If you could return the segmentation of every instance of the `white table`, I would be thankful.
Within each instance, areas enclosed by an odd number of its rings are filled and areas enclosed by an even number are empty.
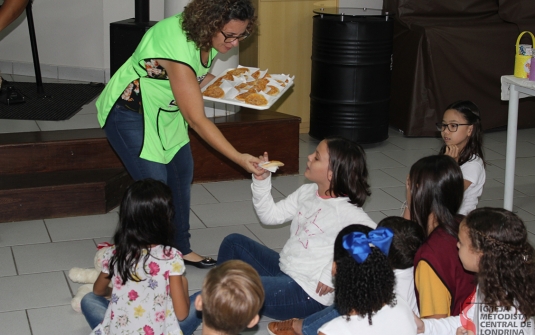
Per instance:
[[[509,100],[506,153],[505,180],[504,203],[504,208],[512,211],[513,203],[515,164],[517,131],[518,115],[518,107],[519,99],[531,96],[535,96],[535,81],[530,81],[527,79],[522,79],[510,75],[501,77],[501,100]]]

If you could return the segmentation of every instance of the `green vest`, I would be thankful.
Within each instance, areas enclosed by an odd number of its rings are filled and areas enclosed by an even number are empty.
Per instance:
[[[98,113],[97,117],[101,127],[104,127],[107,118],[112,108],[130,82],[139,79],[143,107],[144,123],[144,139],[140,157],[147,160],[166,164],[171,160],[181,147],[189,142],[188,131],[188,125],[174,101],[174,97],[168,80],[157,79],[148,77],[145,67],[145,59],[165,59],[178,62],[190,67],[195,74],[199,82],[205,77],[217,52],[214,48],[210,51],[208,67],[202,66],[200,52],[193,41],[188,41],[181,27],[182,14],[178,14],[159,22],[146,32],[133,54],[117,71],[106,86],[96,103]]]

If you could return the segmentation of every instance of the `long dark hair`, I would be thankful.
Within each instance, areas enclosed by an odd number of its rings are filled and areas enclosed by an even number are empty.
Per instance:
[[[439,227],[441,227],[453,236],[457,237],[458,229],[458,224],[455,217],[463,200],[464,184],[462,172],[456,161],[451,157],[444,155],[435,155],[422,158],[412,165],[409,175],[410,189],[410,217],[424,228],[424,233],[429,236],[428,220],[431,213],[435,215]]]
[[[109,266],[109,278],[113,277],[115,270],[124,284],[128,280],[140,281],[134,277],[135,268],[143,254],[143,250],[147,250],[144,259],[144,263],[149,258],[151,245],[165,245],[164,252],[169,252],[172,244],[173,228],[171,221],[174,215],[171,189],[162,182],[150,179],[144,179],[133,183],[126,191],[120,206],[118,226],[114,235],[115,253],[111,258]]]
[[[371,193],[367,182],[368,174],[366,163],[366,156],[364,151],[361,146],[354,142],[341,137],[330,137],[325,139],[328,148],[329,156],[329,168],[332,172],[332,176],[328,192],[335,196],[349,197],[350,203],[361,207],[364,203],[366,199]]]
[[[514,306],[528,319],[535,316],[535,251],[527,239],[528,233],[523,222],[516,214],[501,208],[478,208],[468,214],[464,222],[469,231],[469,235],[473,249],[482,253],[479,263],[477,276],[479,287],[484,296],[484,303],[492,308],[499,306],[509,309]]]
[[[246,29],[249,34],[253,33],[257,17],[251,0],[193,0],[184,8],[182,19],[182,27],[186,34],[188,40],[195,42],[199,49],[207,51],[212,47],[212,39],[230,20],[249,21]]]
[[[378,227],[385,227],[389,228],[393,231],[394,235],[388,256],[388,259],[393,269],[406,269],[413,266],[416,253],[425,240],[426,235],[422,227],[414,221],[405,219],[404,217],[390,216],[383,219],[378,223]]]
[[[334,301],[341,315],[345,315],[349,318],[351,313],[357,312],[357,314],[363,317],[368,317],[368,321],[371,326],[372,322],[372,316],[386,304],[392,306],[396,304],[394,289],[395,281],[395,276],[387,257],[377,247],[371,246],[372,251],[363,263],[359,264],[343,246],[343,237],[353,232],[359,232],[367,234],[372,230],[370,227],[358,224],[353,224],[342,229],[337,236],[334,246],[334,261],[336,264],[336,273],[334,277],[335,294]]]
[[[484,166],[486,165],[482,149],[483,141],[483,133],[479,109],[473,102],[466,100],[461,100],[453,103],[446,107],[446,111],[450,109],[455,110],[463,115],[467,122],[473,126],[472,132],[465,146],[460,152],[457,164],[462,165],[472,159],[474,155],[477,156],[483,160]],[[446,145],[443,145],[440,151],[440,154],[444,154],[446,149]]]

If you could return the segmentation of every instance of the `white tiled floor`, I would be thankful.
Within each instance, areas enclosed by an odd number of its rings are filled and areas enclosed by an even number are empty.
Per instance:
[[[43,220],[0,224],[0,334],[34,335],[43,334],[88,334],[90,330],[83,317],[71,309],[70,301],[79,286],[68,279],[67,274],[71,267],[92,267],[96,243],[109,240],[114,230],[117,219],[117,211],[103,215]],[[192,186],[191,220],[191,241],[195,251],[207,255],[216,256],[220,242],[229,233],[237,232],[253,238],[278,251],[282,248],[288,233],[288,224],[277,227],[267,227],[260,224],[251,206],[250,181],[232,181],[228,182],[197,184]],[[398,215],[400,206],[404,200],[404,182],[411,164],[421,157],[436,153],[441,143],[439,139],[429,138],[407,138],[390,129],[389,139],[382,143],[366,146],[372,195],[363,207],[376,222],[389,215]],[[535,243],[535,129],[519,130],[518,139],[518,155],[515,182],[514,209],[525,221],[530,232],[530,242]],[[485,153],[488,160],[486,185],[479,205],[502,207],[503,203],[506,131],[485,133]],[[89,128],[98,128],[95,107],[90,103],[70,120],[58,122],[0,120],[0,133]],[[305,165],[306,157],[318,143],[306,134],[300,134],[300,175],[275,177],[273,181],[273,194],[277,199],[286,196],[307,180],[302,175]],[[191,292],[199,289],[206,271],[190,267],[187,271]],[[265,329],[268,319],[264,318],[258,327],[246,334],[268,334]],[[8,80],[34,80],[30,78],[4,76]]]

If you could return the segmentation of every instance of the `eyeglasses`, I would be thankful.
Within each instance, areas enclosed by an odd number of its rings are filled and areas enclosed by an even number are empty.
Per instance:
[[[436,123],[437,130],[442,132],[446,130],[446,128],[451,132],[455,132],[457,131],[459,126],[471,125],[473,124],[462,124],[452,123],[448,124],[440,123]]]
[[[247,38],[250,34],[246,31],[244,34],[237,36],[230,36],[226,35],[223,31],[220,30],[221,34],[225,37],[224,42],[226,43],[230,43],[236,41],[234,40],[238,40],[240,42]]]

